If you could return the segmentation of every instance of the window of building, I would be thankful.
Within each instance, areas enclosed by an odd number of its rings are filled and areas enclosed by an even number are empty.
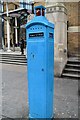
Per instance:
[[[32,4],[30,4],[31,2],[31,0],[20,0],[20,6],[21,8],[25,8],[32,11]]]

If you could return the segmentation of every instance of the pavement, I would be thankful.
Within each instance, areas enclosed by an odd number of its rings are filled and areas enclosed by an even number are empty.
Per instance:
[[[28,97],[27,90],[28,92],[27,79],[27,67],[25,66],[10,65],[2,64],[2,67],[0,67],[0,72],[2,69],[2,116],[5,118],[21,118],[21,119],[24,118],[28,118]],[[74,79],[60,78],[55,77],[57,78],[54,78],[54,111],[54,118],[78,118],[78,80]]]

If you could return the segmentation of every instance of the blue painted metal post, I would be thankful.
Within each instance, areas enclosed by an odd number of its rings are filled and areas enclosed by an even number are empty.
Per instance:
[[[54,116],[53,113],[53,98],[54,80],[54,24],[51,23],[46,19],[45,14],[45,7],[41,6],[37,6],[34,11],[35,13],[35,17],[26,25],[27,43],[27,48],[28,66],[27,65],[28,73],[28,92],[29,110],[29,117],[32,118],[51,118]]]

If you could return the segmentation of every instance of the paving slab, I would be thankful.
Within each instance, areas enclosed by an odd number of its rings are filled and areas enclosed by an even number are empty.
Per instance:
[[[27,91],[28,93],[27,76],[27,66],[8,65],[3,64],[2,67],[2,87],[3,85],[2,92],[2,116],[13,118],[28,118],[28,96]],[[54,106],[53,104],[54,110],[54,117],[57,118],[78,118],[78,80],[73,79],[69,79],[59,78],[55,77],[57,78],[54,78]]]

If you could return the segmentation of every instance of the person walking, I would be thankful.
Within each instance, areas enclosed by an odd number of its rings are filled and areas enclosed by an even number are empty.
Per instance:
[[[23,37],[20,42],[21,53],[23,56],[24,52],[24,42]]]

